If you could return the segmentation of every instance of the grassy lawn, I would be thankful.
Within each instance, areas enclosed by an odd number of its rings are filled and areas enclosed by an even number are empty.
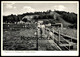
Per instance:
[[[76,29],[72,29],[68,28],[70,29],[63,29],[63,33],[62,31],[63,34],[71,36],[77,38],[77,30]]]
[[[37,49],[36,44],[36,38],[38,37],[35,37],[34,33],[36,30],[32,28],[30,29],[18,28],[14,28],[14,30],[12,29],[13,30],[8,29],[4,29],[3,34],[3,49],[6,50],[36,50]],[[10,27],[8,28],[12,28],[14,27]],[[14,26],[15,26],[15,25],[14,24]],[[17,29],[19,30],[16,30]],[[33,38],[34,38],[34,39],[33,40]]]
[[[67,35],[77,38],[77,30],[75,29],[67,28],[63,28],[61,33]],[[55,27],[51,28],[58,32],[60,28]]]

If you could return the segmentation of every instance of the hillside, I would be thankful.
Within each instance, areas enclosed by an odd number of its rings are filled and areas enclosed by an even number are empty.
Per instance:
[[[72,23],[65,21],[61,16],[61,15],[56,12],[51,12],[50,15],[55,15],[54,18],[56,19],[56,23],[62,23],[64,25],[62,26],[67,26],[72,25]]]
[[[54,11],[57,13],[61,16],[59,18],[61,20],[61,23],[63,21],[66,27],[66,24],[68,25],[68,27],[70,27],[70,28],[77,28],[77,14],[74,13],[72,12],[70,13],[69,12],[65,12],[65,11]],[[72,24],[70,25],[70,24]],[[64,21],[63,20],[64,20]]]

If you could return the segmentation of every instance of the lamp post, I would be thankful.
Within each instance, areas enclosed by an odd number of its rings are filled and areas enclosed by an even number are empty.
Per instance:
[[[38,33],[39,33],[38,29],[39,31],[38,25],[38,21],[37,23],[37,51],[38,49],[38,38],[39,34]]]

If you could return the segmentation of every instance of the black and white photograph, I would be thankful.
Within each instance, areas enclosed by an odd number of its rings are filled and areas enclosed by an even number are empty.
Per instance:
[[[78,55],[79,45],[79,2],[77,1],[62,1],[64,2],[60,1],[2,1],[1,4],[1,44],[2,42],[1,47],[2,53],[3,55],[7,55],[7,54],[3,54],[3,53],[7,51],[10,52],[8,51],[15,52],[20,51],[20,53],[14,55],[21,55],[22,52],[25,51],[24,53],[27,54],[29,52],[29,54],[32,50],[33,55],[36,51],[38,54],[38,50],[40,53],[38,55],[40,54],[40,56],[42,51],[42,55],[52,55],[50,54],[54,55],[58,54],[62,52],[67,53],[65,54],[69,53],[69,55],[73,54],[74,55]],[[67,52],[63,52],[65,51],[67,51]],[[51,52],[51,54],[48,53]],[[9,55],[13,54],[11,53],[12,54],[8,54]],[[71,50],[71,53],[68,52],[70,52]],[[27,50],[27,53],[26,52]],[[54,53],[55,52],[57,53]]]

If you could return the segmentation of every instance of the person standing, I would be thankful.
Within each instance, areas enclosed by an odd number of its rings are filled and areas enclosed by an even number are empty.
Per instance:
[[[41,33],[43,37],[45,34],[45,25],[41,24],[41,31],[42,29]]]
[[[54,32],[49,30],[48,31],[48,41],[50,38],[53,39],[54,42]]]

